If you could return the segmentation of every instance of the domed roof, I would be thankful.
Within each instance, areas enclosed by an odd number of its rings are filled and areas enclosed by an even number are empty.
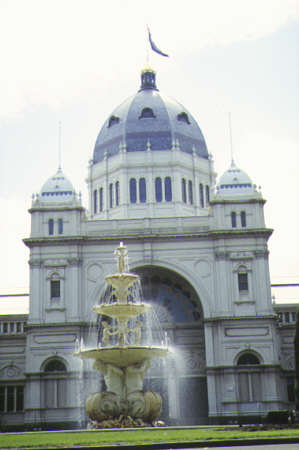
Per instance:
[[[233,160],[232,161],[231,166],[221,177],[217,186],[217,194],[222,196],[226,196],[233,197],[231,196],[249,195],[255,193],[255,187],[247,174],[236,166]]]
[[[105,122],[96,140],[93,157],[93,164],[103,160],[105,155],[109,157],[118,153],[121,148],[125,148],[127,152],[146,151],[149,146],[152,151],[170,150],[175,142],[181,151],[192,154],[193,149],[199,157],[208,159],[208,152],[204,137],[197,123],[191,114],[179,103],[161,94],[156,87],[155,72],[147,66],[141,73],[141,88],[136,94],[130,97],[114,110]]]
[[[76,195],[75,191],[72,184],[66,177],[62,171],[63,170],[59,167],[57,172],[44,183],[40,192],[39,198],[40,202],[51,203],[55,203],[60,202],[58,203],[72,202]]]

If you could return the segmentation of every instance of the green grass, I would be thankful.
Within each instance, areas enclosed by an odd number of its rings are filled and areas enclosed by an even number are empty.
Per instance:
[[[299,438],[299,429],[265,430],[267,431],[243,431],[239,428],[227,429],[216,427],[209,427],[205,428],[173,429],[132,430],[124,431],[85,431],[81,432],[71,431],[47,432],[15,433],[0,434],[0,449],[15,449],[26,448],[31,449],[52,447],[61,448],[66,446],[95,445],[125,445],[157,443],[198,441],[232,439],[246,439],[278,437],[291,437],[295,436]]]

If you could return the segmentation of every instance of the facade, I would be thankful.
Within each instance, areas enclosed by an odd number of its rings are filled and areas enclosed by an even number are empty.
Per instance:
[[[292,386],[294,374],[293,346],[294,324],[280,322],[271,300],[267,242],[273,230],[265,227],[263,208],[265,201],[249,177],[233,163],[216,184],[212,157],[209,153],[202,132],[195,119],[181,104],[162,95],[157,88],[155,72],[147,66],[141,73],[141,86],[138,92],[115,109],[103,125],[97,138],[88,174],[89,202],[88,213],[61,168],[45,183],[39,194],[33,198],[31,210],[31,236],[23,240],[30,250],[30,307],[24,330],[18,334],[17,328],[24,318],[8,316],[2,320],[1,337],[6,349],[0,360],[1,387],[0,408],[4,413],[2,421],[4,427],[24,423],[28,428],[81,426],[85,424],[84,397],[98,390],[102,381],[89,362],[77,359],[72,355],[81,341],[86,346],[97,345],[99,337],[96,330],[96,314],[92,312],[93,305],[99,302],[106,289],[104,277],[115,270],[114,250],[122,240],[128,248],[130,270],[140,274],[144,299],[151,302],[174,351],[165,363],[159,360],[154,362],[145,379],[146,386],[161,393],[164,400],[163,417],[168,424],[228,423],[233,420],[257,420],[272,410],[288,408],[293,405]],[[14,342],[23,349],[22,357],[14,354]]]

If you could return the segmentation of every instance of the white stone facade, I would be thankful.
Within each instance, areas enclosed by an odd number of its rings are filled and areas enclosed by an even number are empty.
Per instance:
[[[227,173],[221,188],[221,179],[215,191],[216,178],[211,157],[203,158],[194,152],[181,152],[179,139],[173,141],[170,150],[152,151],[149,136],[147,150],[138,152],[127,152],[125,143],[115,155],[105,155],[102,161],[90,164],[88,177],[89,195],[89,214],[85,209],[60,170],[62,185],[45,184],[39,196],[33,199],[31,213],[31,236],[24,241],[30,249],[30,310],[22,343],[25,353],[19,362],[9,348],[1,361],[0,374],[10,364],[22,370],[25,389],[23,418],[28,427],[79,426],[85,423],[84,402],[86,395],[99,389],[101,382],[98,372],[92,370],[88,362],[83,362],[73,356],[76,346],[82,339],[85,345],[96,345],[97,339],[92,326],[97,319],[91,308],[105,292],[104,277],[116,270],[113,252],[121,240],[128,247],[130,270],[141,275],[146,300],[151,300],[165,330],[170,344],[177,352],[166,363],[166,371],[161,361],[154,362],[146,381],[147,385],[159,390],[164,398],[164,418],[168,423],[191,424],[220,422],[264,416],[269,410],[290,407],[287,395],[287,377],[293,377],[292,368],[286,375],[281,359],[281,330],[271,300],[267,242],[273,230],[265,227],[263,208],[265,202],[248,177],[231,180]],[[136,179],[136,195],[132,197],[130,179]],[[9,411],[3,424],[10,425]],[[238,171],[234,164],[230,170]]]

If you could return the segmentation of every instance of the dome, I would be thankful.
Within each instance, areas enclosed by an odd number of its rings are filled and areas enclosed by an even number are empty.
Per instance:
[[[231,166],[221,177],[217,186],[217,194],[222,196],[226,196],[230,197],[235,196],[249,195],[255,193],[255,187],[247,174],[235,165],[234,161],[232,161]]]
[[[93,163],[95,164],[103,160],[104,156],[110,157],[118,153],[121,148],[125,148],[127,152],[146,151],[149,146],[152,151],[170,150],[174,143],[182,151],[190,154],[194,151],[199,157],[208,159],[208,152],[204,137],[197,123],[191,114],[179,103],[161,94],[156,86],[155,73],[149,66],[141,71],[141,87],[137,93],[126,100],[112,112],[105,122],[96,140],[93,156]]]
[[[57,172],[44,183],[40,192],[39,198],[40,202],[51,203],[59,203],[72,202],[76,195],[75,191],[72,184],[66,177],[62,171],[63,170],[59,167]]]

